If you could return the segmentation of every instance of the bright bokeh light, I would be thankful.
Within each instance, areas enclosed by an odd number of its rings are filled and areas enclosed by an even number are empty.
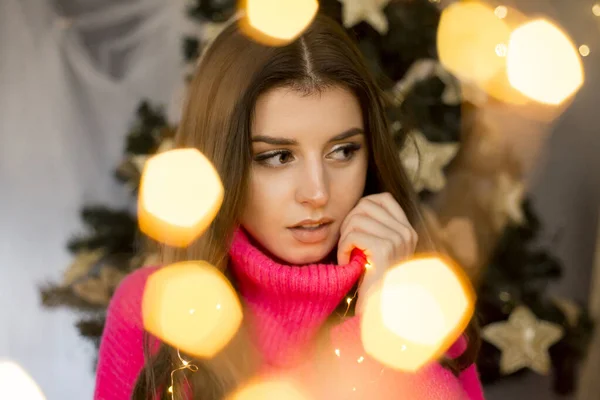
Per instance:
[[[579,48],[579,52],[582,56],[586,57],[587,56],[590,54],[590,50],[589,46],[585,45],[581,45]]]
[[[242,320],[242,308],[235,291],[223,274],[208,263],[200,261],[190,261],[177,263],[160,269],[151,275],[147,281],[144,293],[142,307],[144,325],[147,331],[167,343],[197,357],[211,357],[225,347],[238,330]]]
[[[517,90],[531,99],[544,104],[556,105],[560,104],[575,93],[582,85],[584,81],[584,75],[582,63],[576,47],[564,32],[548,21],[543,19],[538,19],[527,23],[515,29],[512,34],[509,43],[507,57],[507,73],[510,84]]]
[[[495,49],[496,55],[502,59],[502,65],[492,77],[482,84],[480,84],[480,88],[490,96],[505,103],[520,105],[531,103],[531,100],[512,87],[508,80],[506,69],[506,58],[508,51],[508,38],[506,41],[497,45]],[[494,11],[495,15],[503,21],[511,32],[517,27],[530,20],[517,9],[503,5],[497,7]]]
[[[0,394],[3,399],[12,400],[45,400],[45,397],[39,387],[35,382],[20,366],[13,362],[9,361],[0,361]]]
[[[494,13],[497,17],[502,19],[507,17],[508,12],[508,8],[505,6],[499,6],[495,8]]]
[[[387,272],[380,290],[367,299],[361,323],[362,340],[366,352],[383,364],[396,369],[407,371],[415,371],[431,361],[440,357],[459,338],[473,315],[475,299],[474,291],[466,274],[456,265],[437,257],[429,257],[410,260],[398,265]]]
[[[497,16],[494,9],[478,2],[456,2],[444,9],[440,21],[437,34],[437,42],[439,57],[444,67],[464,81],[481,85],[494,76],[500,69],[504,68],[505,59],[497,54],[497,47],[507,43],[510,36],[510,30],[505,20]]]
[[[595,16],[600,16],[600,4],[594,4],[592,8],[592,11]]]
[[[149,159],[145,165],[140,184],[138,203],[138,220],[141,231],[150,237],[160,242],[173,246],[184,247],[188,245],[205,231],[219,210],[224,196],[224,190],[218,174],[212,164],[202,153],[195,149],[177,149],[155,155]]]
[[[277,46],[288,44],[302,34],[307,27],[311,24],[317,13],[319,5],[317,0],[246,0],[241,4],[245,11],[244,17],[239,21],[243,31],[253,39],[257,41],[268,45]]]
[[[310,400],[296,386],[289,382],[282,380],[268,380],[266,381],[257,381],[243,387],[228,399],[230,400]]]

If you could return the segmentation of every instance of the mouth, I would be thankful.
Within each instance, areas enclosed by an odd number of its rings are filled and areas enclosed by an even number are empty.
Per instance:
[[[322,218],[318,220],[315,220],[308,219],[301,221],[295,225],[291,226],[290,229],[300,228],[309,229],[317,229],[320,227],[333,223],[333,220],[329,218]]]
[[[300,223],[288,228],[295,239],[302,243],[309,244],[313,244],[325,241],[329,236],[333,220],[329,219],[322,219],[317,221],[311,220],[307,220],[300,222]]]

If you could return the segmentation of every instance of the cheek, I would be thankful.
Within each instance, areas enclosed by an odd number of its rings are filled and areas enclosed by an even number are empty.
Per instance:
[[[353,208],[363,195],[366,182],[367,168],[367,159],[362,159],[350,167],[333,171],[331,177],[331,189],[332,201],[336,204],[336,208],[343,210],[347,213]]]
[[[284,211],[284,206],[289,203],[291,190],[290,185],[293,180],[280,176],[285,174],[268,173],[271,171],[264,171],[252,170],[249,179],[249,190],[248,197],[244,212],[242,225],[252,225],[256,228],[263,226],[270,226],[274,220],[281,222]]]

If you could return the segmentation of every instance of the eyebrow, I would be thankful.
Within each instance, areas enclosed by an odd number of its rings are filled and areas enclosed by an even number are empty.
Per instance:
[[[266,143],[272,145],[286,146],[298,145],[298,141],[294,139],[282,138],[260,135],[252,137],[252,143],[261,142]],[[360,128],[352,128],[337,135],[329,140],[328,143],[330,143],[343,140],[357,135],[364,134],[364,130]]]

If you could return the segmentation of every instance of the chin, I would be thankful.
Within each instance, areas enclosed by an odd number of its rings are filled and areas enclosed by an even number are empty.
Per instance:
[[[302,265],[326,262],[325,260],[331,253],[334,247],[328,243],[322,243],[324,244],[307,245],[305,244],[290,246],[290,251],[280,256],[289,264],[298,265]]]

